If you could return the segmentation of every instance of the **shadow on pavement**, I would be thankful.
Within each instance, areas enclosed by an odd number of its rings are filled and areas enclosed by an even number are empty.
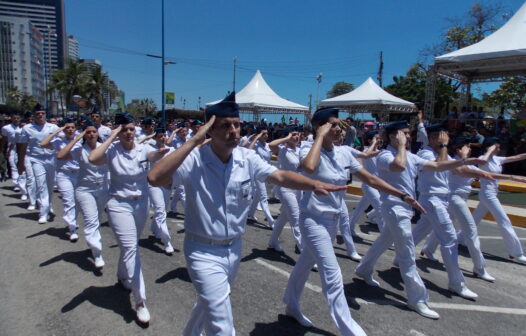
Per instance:
[[[191,283],[191,280],[187,270],[185,267],[180,267],[165,274],[159,278],[154,282],[159,283],[165,283],[171,280],[179,279],[186,282]]]
[[[417,255],[416,264],[419,270],[426,273],[430,273],[429,269],[431,269],[445,271],[445,268],[443,264],[439,262],[428,259],[424,257],[418,257]]]
[[[38,221],[39,217],[39,213],[37,212],[25,212],[23,213],[15,214],[8,216],[11,218],[21,218],[32,221]]]
[[[62,307],[61,312],[64,313],[70,312],[86,301],[98,307],[112,311],[122,317],[126,323],[131,323],[135,318],[135,312],[132,308],[130,301],[130,297],[129,292],[120,288],[117,284],[112,286],[102,287],[90,286],[73,298],[67,304]]]
[[[272,228],[270,227],[265,224],[259,222],[252,219],[247,219],[247,226],[249,226],[260,229],[268,230],[272,231]]]
[[[361,305],[356,302],[356,298],[360,298],[366,301],[373,301],[380,305],[390,305],[395,306],[401,309],[406,309],[399,301],[406,301],[405,297],[382,287],[376,287],[368,285],[361,278],[353,278],[353,282],[344,285],[344,289],[347,300],[350,307],[355,310],[359,310]]]
[[[308,334],[335,336],[333,333],[314,327],[307,328],[300,326],[294,319],[282,314],[278,314],[278,321],[267,323],[263,323],[255,322],[255,328],[248,334],[251,336],[301,336]]]
[[[148,238],[144,238],[139,240],[139,246],[150,250],[157,253],[164,254],[165,254],[165,252],[163,248],[158,245],[159,243],[161,241],[154,236],[148,236]],[[178,253],[181,251],[175,248],[174,247],[174,251]]]
[[[67,234],[69,231],[69,229],[65,227],[61,228],[50,227],[46,229],[31,235],[27,236],[26,239],[31,238],[37,237],[43,235],[48,235],[54,237],[60,238],[62,240],[69,241],[69,238]]]
[[[96,268],[91,260],[91,250],[87,249],[88,250],[66,252],[61,254],[41,263],[39,266],[42,267],[48,266],[59,261],[63,261],[71,263],[83,270],[88,272],[92,272],[96,276],[102,276],[102,272]]]
[[[26,210],[28,205],[28,204],[24,202],[25,203],[11,203],[4,205],[7,206],[11,206],[20,208]]]
[[[6,193],[2,194],[2,196],[16,199],[21,201],[20,199],[21,195],[19,194],[4,194]]]
[[[240,262],[244,262],[259,258],[262,258],[271,261],[281,262],[289,265],[294,266],[296,261],[282,252],[278,252],[274,250],[268,249],[263,250],[254,248],[250,254],[242,258]]]

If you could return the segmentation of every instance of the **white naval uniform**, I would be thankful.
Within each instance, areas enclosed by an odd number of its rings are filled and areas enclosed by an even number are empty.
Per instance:
[[[257,180],[253,182],[255,186],[254,197],[253,202],[250,207],[249,214],[250,217],[254,217],[258,204],[260,205],[263,212],[267,220],[268,225],[273,226],[274,224],[274,218],[273,218],[268,205],[268,198],[266,185],[264,181],[259,181]],[[272,153],[267,142],[262,146],[260,141],[257,141],[253,149],[265,162],[269,163],[272,155]]]
[[[26,155],[34,177],[36,185],[36,195],[40,208],[40,212],[39,216],[47,218],[50,211],[52,201],[53,189],[55,178],[55,154],[53,150],[44,148],[40,146],[40,142],[52,133],[59,127],[55,125],[47,122],[41,126],[31,123],[24,126],[18,139],[18,143],[27,143],[27,151]]]
[[[280,214],[274,223],[274,227],[268,245],[271,246],[278,242],[281,233],[287,221],[290,223],[290,224],[295,242],[299,250],[301,251],[303,247],[301,239],[301,235],[299,227],[299,202],[301,195],[301,191],[278,186],[277,189],[281,203]],[[300,163],[299,158],[299,153],[300,149],[297,147],[293,149],[287,146],[280,146],[277,160],[279,169],[294,172],[298,172]]]
[[[21,128],[11,123],[2,127],[1,131],[1,135],[7,137],[7,147],[12,146],[8,153],[9,157],[8,158],[8,162],[10,166],[11,170],[11,175],[12,183],[16,186],[20,186],[18,181],[19,177],[17,166],[17,158],[15,138],[17,131]]]
[[[244,232],[250,204],[252,199],[253,180],[265,181],[276,168],[262,160],[254,151],[239,147],[234,148],[230,160],[225,164],[214,154],[209,144],[192,150],[174,174],[173,178],[183,181],[188,197],[185,208],[185,231],[184,252],[190,277],[197,292],[198,298],[183,332],[183,336],[197,336],[204,331],[207,335],[226,336],[235,335],[230,297],[231,286],[234,282],[241,258],[241,236]]]
[[[70,233],[76,232],[77,227],[76,216],[77,218],[75,191],[77,185],[79,170],[79,163],[77,159],[73,158],[70,160],[57,160],[56,175],[56,180],[59,191],[61,195],[64,209],[63,214],[63,218],[69,229]],[[66,146],[72,139],[56,137],[50,143],[55,151],[58,152]],[[78,142],[74,146],[81,146]]]
[[[109,127],[102,125],[97,129],[99,140],[100,138],[101,143],[102,143],[108,139],[111,134],[111,130],[112,131]]]
[[[36,204],[36,188],[34,178],[31,167],[28,160],[28,156],[26,155],[24,164],[25,168],[25,173],[19,174],[18,183],[22,195],[27,195],[30,205],[35,206]],[[16,148],[16,143],[19,142],[18,140],[22,131],[22,128],[18,128],[15,134],[15,150]],[[18,154],[17,156],[17,162],[18,160]]]
[[[289,278],[283,300],[289,310],[300,311],[300,298],[312,267],[317,264],[324,294],[328,301],[329,312],[341,333],[346,336],[353,335],[365,335],[364,331],[352,318],[344,292],[342,275],[333,247],[332,243],[335,238],[340,219],[343,200],[345,190],[332,192],[327,195],[318,195],[311,191],[304,191],[300,204],[301,210],[299,223],[304,247]],[[324,182],[342,186],[346,184],[348,177],[347,168],[352,174],[362,167],[352,155],[345,156],[347,162],[342,166],[343,160],[337,160],[338,150],[328,151],[322,148],[320,152],[319,164],[314,173],[310,174],[304,173],[305,176]],[[300,149],[300,160],[304,160],[311,148],[307,146]]]
[[[451,172],[449,178],[450,194],[449,205],[448,209],[451,216],[460,226],[465,238],[464,241],[469,251],[469,253],[474,265],[473,271],[480,275],[485,273],[485,260],[481,251],[477,227],[472,214],[467,205],[467,201],[472,189],[471,184],[474,178],[465,177]],[[439,242],[434,231],[428,238],[423,248],[426,252],[433,254],[439,244]],[[475,166],[467,166],[467,168],[474,170],[480,170]]]
[[[381,213],[384,223],[384,227],[379,236],[370,248],[356,269],[356,272],[368,277],[374,272],[374,265],[383,252],[394,243],[400,269],[401,276],[406,289],[408,303],[413,305],[419,302],[427,302],[429,298],[427,290],[417,270],[415,260],[415,246],[412,235],[411,220],[413,213],[412,208],[398,197],[380,192],[381,206]],[[427,161],[408,151],[406,167],[401,173],[388,170],[398,151],[390,145],[377,156],[378,177],[389,182],[393,187],[415,198],[415,179],[419,171],[426,165]]]
[[[380,215],[381,209],[380,192],[376,189],[362,182],[361,188],[363,193],[363,196],[355,207],[350,219],[350,226],[351,232],[354,232],[356,224],[369,205],[372,205],[377,214],[377,224],[380,231],[382,230],[384,226],[382,216]],[[378,177],[377,164],[377,160],[376,156],[370,158],[362,159],[362,163],[365,169],[371,174]],[[367,146],[364,150],[367,150]]]
[[[178,201],[181,201],[182,207],[185,208],[186,196],[184,186],[182,182],[178,179],[173,179],[172,186],[172,191],[171,211],[176,212],[177,206]],[[176,134],[171,144],[174,150],[179,148],[184,144],[186,140],[184,141],[180,139]]]
[[[497,196],[499,190],[498,181],[492,181],[485,179],[481,179],[480,183],[481,185],[479,196],[479,203],[472,215],[477,226],[488,211],[493,215],[498,225],[509,255],[513,257],[518,257],[524,255],[520,240],[514,230],[510,220],[502,206]],[[506,158],[499,156],[492,156],[485,165],[480,166],[480,169],[493,173],[502,174],[502,165]]]
[[[138,241],[148,217],[149,201],[147,176],[148,170],[147,145],[138,144],[131,150],[125,150],[119,141],[111,143],[106,152],[106,159],[111,176],[109,193],[110,197],[107,206],[109,221],[114,232],[120,248],[120,254],[117,277],[131,288],[137,305],[146,300],[145,288],[141,265]]]
[[[71,156],[79,162],[79,172],[75,194],[79,207],[83,215],[84,229],[85,238],[88,246],[91,250],[94,258],[100,257],[102,250],[102,239],[99,231],[100,221],[100,217],[109,199],[108,190],[108,165],[104,164],[99,166],[94,165],[89,162],[88,157],[92,150],[87,144],[78,146],[74,146],[70,152]],[[96,147],[102,145],[97,141]]]
[[[429,234],[432,230],[440,242],[441,248],[441,252],[446,270],[448,274],[449,288],[460,290],[465,280],[458,263],[458,251],[456,231],[448,211],[450,191],[449,184],[449,177],[451,173],[448,171],[420,171],[418,179],[419,202],[428,214],[422,214],[418,222],[413,231],[413,240],[416,245]],[[435,151],[430,146],[426,146],[416,154],[424,160],[435,161],[440,154]],[[448,156],[448,161],[453,159]]]
[[[170,186],[155,187],[149,184],[148,186],[150,198],[150,204],[154,212],[151,225],[151,229],[155,236],[160,239],[162,243],[166,246],[171,240],[170,234],[167,226],[166,219],[167,215],[166,210],[169,203],[171,190]],[[160,149],[155,144],[150,146],[149,151],[156,151]],[[175,150],[168,146],[169,150],[163,157],[171,154]],[[150,165],[154,165],[153,161]]]

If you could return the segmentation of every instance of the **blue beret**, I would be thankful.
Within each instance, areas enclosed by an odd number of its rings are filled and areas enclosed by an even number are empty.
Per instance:
[[[162,134],[160,133],[164,134],[166,131],[164,127],[157,127],[159,128],[155,128],[154,132],[158,134]]]
[[[81,121],[86,121],[90,120],[89,117],[88,117],[84,115],[83,115],[80,117]]]
[[[259,126],[257,127],[256,128],[256,133],[260,134],[259,133],[262,131],[267,130],[269,129],[265,126]]]
[[[62,123],[65,124],[70,123],[74,123],[73,119],[69,118],[64,118],[63,120],[62,118]]]
[[[339,110],[335,108],[324,108],[326,109],[321,109],[316,111],[313,116],[311,120],[311,123],[318,123],[327,121],[329,118],[333,117],[338,118],[339,114]]]
[[[146,125],[150,125],[154,124],[154,123],[153,119],[149,118],[147,118],[143,120],[142,123],[142,124]]]
[[[470,138],[461,136],[457,136],[459,137],[456,137],[452,140],[451,145],[455,147],[458,146],[462,146],[470,143],[471,142]]]
[[[486,137],[483,143],[483,146],[487,147],[491,146],[495,144],[499,144],[500,143],[500,139],[497,137],[488,137],[487,139]]]
[[[101,113],[96,107],[96,105],[91,112],[90,114],[96,114],[101,115]]]
[[[193,120],[192,122],[192,126],[200,125],[204,124],[199,120]]]
[[[32,116],[31,112],[27,111],[28,112],[24,113],[24,118],[27,119],[31,117]]]
[[[96,127],[94,123],[92,121],[88,121],[82,125],[82,129],[83,131],[87,129],[85,128],[92,126],[92,127]]]
[[[182,128],[186,127],[185,123],[183,122],[179,122],[176,127],[178,128]]]
[[[206,120],[210,119],[213,114],[217,117],[239,117],[239,106],[236,102],[235,97],[235,91],[234,91],[218,103],[207,107],[205,110]]]
[[[118,125],[125,125],[131,123],[133,123],[134,120],[132,116],[128,113],[119,113],[115,115],[115,124]]]
[[[426,131],[428,134],[443,131],[447,131],[448,129],[447,124],[443,123],[435,123],[437,124],[428,125],[430,126],[426,127]]]
[[[379,131],[377,130],[373,130],[366,132],[366,139],[372,139],[375,135],[379,134]]]
[[[396,121],[398,122],[393,122],[385,126],[384,127],[387,134],[390,134],[404,128],[409,128],[409,126],[407,122],[405,121]]]
[[[32,112],[43,111],[44,111],[44,109],[38,102],[33,108]]]

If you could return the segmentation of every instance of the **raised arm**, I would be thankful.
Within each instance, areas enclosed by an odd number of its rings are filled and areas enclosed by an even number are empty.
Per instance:
[[[520,154],[508,157],[505,158],[503,163],[509,163],[514,162],[521,161],[526,159],[526,153],[521,153],[523,154]]]
[[[424,124],[424,118],[423,111],[419,110],[417,116],[418,116],[417,133],[417,141],[422,143],[423,146],[427,146],[429,143],[428,137]]]
[[[400,130],[396,134],[397,146],[397,153],[393,160],[389,166],[389,170],[395,172],[401,172],[406,169],[407,161],[407,154],[406,147],[407,139],[405,134]]]
[[[348,187],[344,186],[338,186],[322,182],[317,180],[311,179],[307,177],[290,171],[280,170],[276,170],[267,178],[267,182],[273,184],[292,189],[301,190],[311,190],[318,194],[326,195],[330,192],[344,190]]]
[[[72,159],[71,153],[71,150],[78,141],[84,137],[85,133],[85,130],[78,135],[63,148],[56,154],[57,159],[60,160],[68,160]]]
[[[51,141],[55,136],[65,129],[65,126],[58,128],[41,141],[39,145],[44,148],[48,149],[52,149]]]
[[[174,137],[176,134],[180,129],[181,128],[178,128],[174,130],[168,138],[167,138],[165,142],[167,146],[168,145],[171,146],[173,141]]]
[[[110,145],[115,139],[121,130],[123,125],[119,125],[116,129],[112,130],[111,134],[110,135],[103,144],[91,151],[88,158],[89,162],[97,166],[102,165],[106,163],[106,158],[105,154],[107,150]]]
[[[148,140],[152,138],[157,134],[155,132],[147,136],[142,138],[142,139],[137,142],[139,144],[141,144]]]
[[[319,127],[317,131],[317,135],[314,142],[307,155],[302,161],[300,165],[300,169],[310,174],[314,173],[318,166],[320,158],[321,149],[323,142],[324,138],[331,128],[333,126],[329,123],[327,123]]]
[[[172,153],[155,164],[148,174],[148,181],[153,186],[164,186],[172,184],[172,177],[175,171],[179,168],[186,158],[194,148],[204,142],[208,131],[215,121],[215,116],[212,116],[206,124],[200,127],[197,133]]]
[[[253,149],[255,146],[257,142],[262,135],[262,132],[258,133],[248,147],[248,149]]]
[[[269,147],[273,154],[278,155],[279,153],[279,146],[287,142],[292,137],[292,133],[289,133],[286,137],[280,138],[273,141],[269,143]]]

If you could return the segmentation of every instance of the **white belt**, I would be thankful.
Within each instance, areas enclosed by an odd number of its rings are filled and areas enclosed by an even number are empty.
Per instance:
[[[189,232],[185,232],[185,239],[196,242],[209,245],[216,246],[230,246],[232,245],[238,240],[239,236],[233,238],[222,240],[201,237]]]

